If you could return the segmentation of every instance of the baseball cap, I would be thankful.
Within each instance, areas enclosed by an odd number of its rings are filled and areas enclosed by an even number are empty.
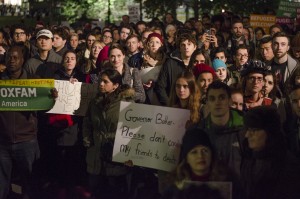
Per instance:
[[[36,36],[37,39],[42,36],[45,36],[51,39],[53,38],[53,35],[51,31],[47,29],[43,29],[39,31]]]

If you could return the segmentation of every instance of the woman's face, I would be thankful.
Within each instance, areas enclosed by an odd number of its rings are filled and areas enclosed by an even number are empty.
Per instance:
[[[117,84],[113,84],[113,82],[111,82],[111,81],[108,77],[107,75],[103,74],[101,77],[99,87],[101,93],[110,93],[114,91],[119,85]]]
[[[160,48],[162,47],[162,43],[161,43],[160,39],[159,39],[156,37],[152,37],[148,43],[148,46],[151,53],[157,53]]]
[[[73,70],[75,68],[76,64],[76,55],[72,52],[70,52],[66,54],[63,61],[63,65],[66,70]]]
[[[202,145],[198,145],[188,152],[187,157],[187,163],[190,167],[193,173],[199,176],[201,176],[206,174],[209,172],[212,159],[212,154],[211,150],[207,147]]]
[[[171,24],[168,30],[167,35],[170,37],[174,37],[176,32],[176,28],[172,25]]]
[[[218,78],[222,81],[224,81],[225,80],[227,76],[227,72],[226,68],[222,67],[223,68],[218,68],[216,72],[215,72]]]
[[[103,46],[99,43],[95,43],[94,45],[93,43],[91,50],[92,54],[92,58],[95,59],[97,59],[100,52],[103,48]]]
[[[184,79],[186,78],[179,78],[176,82],[176,93],[177,97],[181,100],[187,100],[189,98],[190,94],[190,90],[188,84],[188,82]]]
[[[265,76],[265,81],[264,90],[266,95],[267,95],[273,90],[274,86],[274,80],[272,75],[269,75]]]
[[[261,40],[261,39],[263,36],[263,32],[261,30],[257,30],[259,31],[256,31],[255,35],[257,40]]]
[[[125,56],[120,49],[114,48],[116,49],[111,50],[110,53],[109,58],[110,62],[114,68],[123,67],[123,63]]]
[[[248,142],[249,148],[255,151],[259,151],[263,150],[266,145],[267,135],[266,131],[262,129],[248,128],[250,129],[247,129],[245,137],[247,138]]]
[[[200,54],[195,57],[194,66],[196,66],[198,64],[204,64],[205,62],[205,57],[201,54]]]

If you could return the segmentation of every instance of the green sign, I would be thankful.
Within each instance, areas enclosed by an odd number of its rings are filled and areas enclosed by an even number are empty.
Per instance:
[[[296,17],[296,8],[300,7],[300,3],[298,2],[291,2],[288,0],[281,0],[279,6],[277,13],[277,16],[280,17],[290,17],[292,18]]]
[[[0,111],[17,111],[40,110],[48,110],[52,108],[54,104],[54,100],[51,96],[50,90],[54,87],[54,79],[19,79],[17,80],[0,80]]]

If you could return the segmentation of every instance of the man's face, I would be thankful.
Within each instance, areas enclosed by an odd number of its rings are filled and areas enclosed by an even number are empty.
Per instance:
[[[246,81],[246,89],[245,89],[248,94],[253,94],[261,92],[262,89],[264,85],[264,78],[262,74],[258,73],[250,73],[247,78]]]
[[[15,31],[13,35],[13,38],[14,42],[18,43],[21,42],[25,42],[27,38],[26,35],[25,31],[22,29],[15,29]]]
[[[229,111],[230,101],[229,97],[227,93],[224,89],[210,89],[208,93],[207,94],[207,103],[208,109],[213,117],[222,117],[226,115]]]
[[[79,40],[77,36],[72,36],[70,39],[70,46],[74,49],[76,49],[79,43]]]
[[[298,89],[297,89],[291,92],[293,93],[290,94],[291,106],[292,104],[292,109],[299,118],[300,116],[300,88]]]
[[[270,40],[270,42],[262,44],[261,45],[260,49],[261,51],[261,55],[265,61],[269,61],[273,59],[274,55],[272,48],[272,43]]]
[[[132,39],[127,40],[126,45],[128,50],[130,54],[134,54],[138,52],[140,44],[139,43],[138,39],[135,37],[130,38]]]
[[[248,60],[249,55],[247,49],[238,49],[235,57],[236,62],[236,66],[241,66],[245,64]]]
[[[24,62],[23,56],[20,50],[14,49],[12,49],[12,50],[8,52],[6,59],[6,64],[7,70],[11,73],[13,73],[21,70]]]
[[[238,38],[242,36],[243,32],[243,24],[241,23],[236,23],[234,24],[233,24],[232,28],[232,32],[235,36],[236,37]]]
[[[221,60],[225,63],[226,63],[227,59],[224,53],[225,52],[218,52],[220,53],[216,53],[214,58],[216,59],[220,59]]]
[[[192,42],[188,40],[186,40],[180,43],[180,49],[181,55],[183,59],[190,58],[194,51],[195,51],[196,47],[196,45]]]
[[[289,43],[288,38],[284,37],[277,37],[273,39],[272,46],[274,54],[274,56],[278,59],[282,58],[288,55],[287,54],[287,53],[289,49]]]
[[[168,24],[173,22],[173,18],[172,15],[168,14],[166,16],[166,23]]]
[[[138,33],[140,34],[145,31],[146,27],[145,24],[139,24],[137,27]]]
[[[60,49],[64,47],[66,42],[66,40],[63,40],[63,38],[56,34],[52,35],[54,36],[53,45],[54,48],[56,49]]]
[[[206,94],[208,86],[213,82],[213,75],[209,72],[203,72],[205,73],[201,73],[198,78],[197,81],[198,85],[200,89],[201,94]]]
[[[243,95],[240,93],[235,93],[231,95],[231,108],[232,108],[242,111],[243,109]]]
[[[130,34],[130,29],[124,28],[122,28],[120,32],[120,40],[125,41]]]
[[[96,39],[97,38],[93,35],[89,35],[87,39],[87,45],[88,49],[91,49],[92,44],[93,44]]]
[[[44,51],[48,51],[52,49],[53,42],[51,38],[44,36],[40,36],[37,40],[37,46],[39,50]]]
[[[273,28],[272,29],[270,33],[270,34],[272,37],[275,33],[280,32],[282,31],[277,27],[275,27]]]

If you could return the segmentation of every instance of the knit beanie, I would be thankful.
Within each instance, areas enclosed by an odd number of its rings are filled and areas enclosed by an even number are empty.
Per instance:
[[[226,70],[227,67],[225,63],[223,63],[225,62],[219,59],[214,59],[212,63],[212,66],[215,71],[216,71],[220,68],[225,68]]]
[[[181,150],[180,155],[180,163],[185,157],[186,159],[187,154],[195,147],[199,145],[201,145],[207,147],[213,151],[213,148],[210,140],[208,136],[205,131],[199,128],[194,128],[187,131],[186,132],[182,140]]]
[[[154,33],[149,34],[147,40],[147,44],[149,42],[152,37],[156,37],[160,40],[162,44],[164,43],[163,40],[162,36],[159,34],[154,32]]]
[[[197,64],[197,65],[193,67],[193,73],[196,79],[198,79],[199,75],[203,73],[208,72],[212,74],[214,78],[216,77],[215,70],[214,72],[213,68],[205,64],[201,63],[202,64]]]
[[[245,114],[244,119],[244,124],[246,128],[253,128],[262,129],[266,131],[268,133],[275,133],[280,131],[281,129],[281,124],[280,117],[277,111],[278,110],[271,106],[259,106],[251,109]]]

